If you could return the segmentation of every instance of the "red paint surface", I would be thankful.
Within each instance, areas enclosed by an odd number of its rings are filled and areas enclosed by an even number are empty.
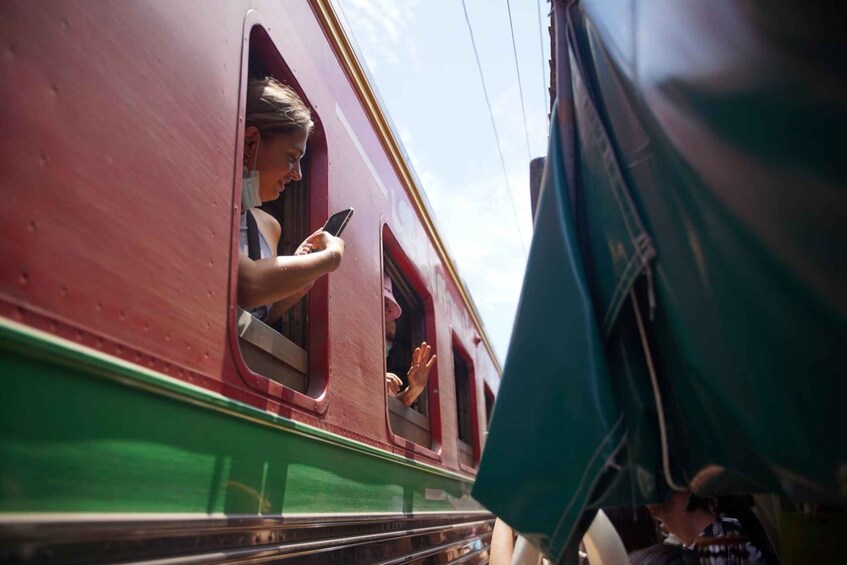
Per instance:
[[[459,470],[450,350],[454,332],[473,364],[477,419],[475,450],[481,446],[483,382],[496,391],[499,377],[458,291],[440,259],[308,2],[237,1],[195,2],[164,0],[151,2],[9,1],[0,4],[0,194],[0,311],[2,315],[279,414],[416,458]],[[240,188],[241,123],[245,17],[252,6],[254,20],[263,25],[320,120],[314,146],[325,144],[325,158],[312,158],[313,194],[310,223],[316,229],[331,211],[353,206],[357,214],[344,233],[347,248],[342,267],[312,290],[311,380],[325,390],[317,401],[253,375],[239,364],[230,327],[235,298],[235,194]],[[382,223],[387,224],[431,299],[432,340],[439,355],[430,397],[436,443],[434,453],[392,440],[386,417],[381,282]],[[386,189],[385,195],[338,116],[337,107],[349,123]]]

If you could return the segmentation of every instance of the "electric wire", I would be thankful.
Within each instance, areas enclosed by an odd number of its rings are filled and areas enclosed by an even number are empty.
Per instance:
[[[528,254],[516,207],[513,198],[499,136],[483,73],[479,56],[466,6],[465,0],[461,0],[465,19],[468,29],[482,86],[484,97],[493,129],[507,191],[516,227],[524,254]]]
[[[527,152],[528,162],[532,160],[532,158],[528,131],[524,98],[522,90],[522,82],[517,53],[513,22],[510,4],[510,0],[506,0],[509,22],[513,52],[518,83],[519,94],[521,105]]]
[[[538,17],[538,21],[539,41],[541,58],[540,59],[542,67],[541,72],[541,76],[543,93],[542,96],[543,106],[549,114],[550,103],[546,78],[548,72],[545,68],[545,56],[542,21],[541,10],[541,2],[546,0],[536,0],[536,4]]]

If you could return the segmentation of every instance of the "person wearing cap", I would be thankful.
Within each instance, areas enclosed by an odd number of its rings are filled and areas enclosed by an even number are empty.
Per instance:
[[[755,544],[750,541],[739,520],[716,511],[714,500],[700,497],[688,491],[674,491],[663,503],[646,505],[650,514],[664,526],[666,530],[681,542],[684,551],[696,554],[702,545],[702,551],[708,552],[710,548],[726,550],[733,548],[720,562],[729,565],[744,563],[748,565],[763,565],[777,561],[769,557],[769,549],[765,553]]]
[[[403,380],[397,375],[390,372],[386,373],[386,386],[389,393],[396,397],[407,406],[411,406],[424,390],[427,385],[430,371],[436,360],[436,355],[432,354],[431,347],[425,341],[414,350],[410,366],[407,375],[408,386],[404,389]],[[402,309],[393,294],[393,285],[392,280],[384,274],[383,289],[385,325],[385,353],[387,357],[393,345],[396,332],[396,321],[402,314]]]

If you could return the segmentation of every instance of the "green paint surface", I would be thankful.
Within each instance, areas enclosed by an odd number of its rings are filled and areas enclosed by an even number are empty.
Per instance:
[[[0,512],[122,512],[264,514],[299,513],[402,512],[477,510],[482,508],[469,497],[470,482],[451,473],[405,460],[398,456],[268,414],[145,371],[69,349],[66,345],[0,326],[0,376],[3,392],[0,396]]]

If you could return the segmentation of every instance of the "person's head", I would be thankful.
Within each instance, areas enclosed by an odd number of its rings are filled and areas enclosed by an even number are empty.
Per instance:
[[[393,294],[393,285],[392,281],[388,275],[383,275],[383,295],[384,307],[385,329],[385,353],[387,357],[393,345],[396,332],[396,320],[402,314],[402,310],[395,298]]]
[[[393,294],[393,284],[391,279],[388,275],[384,275],[383,280],[384,315],[386,321],[394,321],[402,315],[402,309]]]
[[[647,505],[647,509],[654,518],[664,523],[673,517],[695,512],[713,514],[708,499],[697,496],[687,491],[674,491],[664,502],[657,504]]]
[[[390,320],[385,320],[385,353],[387,357],[393,345],[394,340],[396,335],[396,323],[394,319]]]
[[[647,509],[654,518],[664,523],[670,518],[680,513],[685,511],[688,496],[686,492],[675,491],[662,503],[647,505]]]
[[[709,504],[709,500],[692,494],[686,491],[676,491],[663,502],[646,506],[652,516],[663,524],[666,530],[687,544],[692,543],[702,529],[714,519],[715,515]]]
[[[284,189],[286,184],[301,178],[300,162],[305,152],[308,137],[314,125],[310,111],[294,90],[271,77],[261,79],[248,80],[244,144],[244,164],[250,171],[259,170],[261,202],[274,201]]]
[[[629,561],[630,565],[686,565],[699,563],[695,552],[685,551],[681,546],[662,544],[658,544],[634,552],[629,555]]]

